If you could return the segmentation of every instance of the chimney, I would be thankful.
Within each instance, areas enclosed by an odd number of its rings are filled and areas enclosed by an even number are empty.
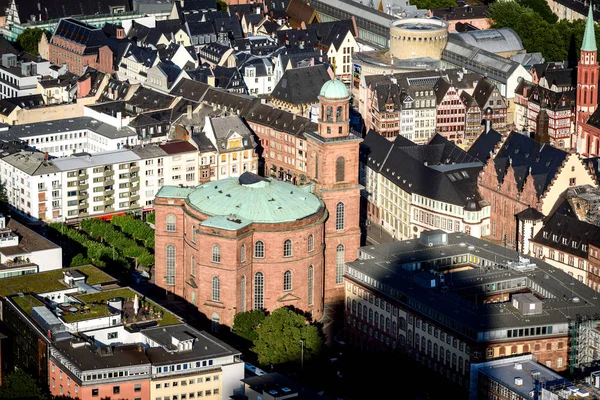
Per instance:
[[[193,116],[193,106],[191,105],[187,105],[186,110],[187,118],[191,119]]]
[[[44,160],[47,161],[48,161],[49,157],[49,153],[47,152],[45,152],[44,155]]]
[[[119,39],[124,39],[125,37],[125,31],[123,27],[117,27],[116,30],[116,38]]]
[[[123,112],[119,111],[116,114],[117,126],[115,127],[119,130],[121,130],[122,126],[122,113]]]

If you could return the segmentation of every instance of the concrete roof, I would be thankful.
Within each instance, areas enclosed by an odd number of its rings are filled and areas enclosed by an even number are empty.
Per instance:
[[[110,165],[119,163],[136,161],[142,158],[131,150],[118,150],[116,151],[104,152],[102,153],[64,158],[54,159],[53,162],[58,169],[62,171],[66,171],[76,169],[80,169],[104,165]]]
[[[245,172],[240,178],[229,178],[191,188],[181,188],[173,186],[163,186],[156,196],[164,198],[185,198],[187,203],[191,206],[206,214],[217,217],[233,217],[239,229],[250,221],[258,223],[275,223],[295,221],[315,214],[324,207],[322,201],[315,195],[300,187],[273,179],[263,178],[251,173]],[[228,223],[223,229],[231,229]],[[216,223],[221,219],[216,219],[212,223]]]
[[[70,119],[64,119],[12,126],[6,131],[0,133],[0,139],[19,139],[45,135],[87,130],[111,139],[116,139],[123,138],[135,135],[135,132],[127,128],[119,129],[90,117],[77,117]]]
[[[44,153],[33,151],[23,151],[9,155],[3,158],[4,161],[9,164],[31,176],[32,175],[52,174],[61,171],[54,165],[53,160],[47,161],[45,159]]]

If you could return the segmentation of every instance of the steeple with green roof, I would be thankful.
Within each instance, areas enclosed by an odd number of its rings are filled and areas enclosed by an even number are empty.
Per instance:
[[[583,41],[581,49],[583,51],[597,51],[595,31],[592,2],[590,2],[589,12],[587,18]]]

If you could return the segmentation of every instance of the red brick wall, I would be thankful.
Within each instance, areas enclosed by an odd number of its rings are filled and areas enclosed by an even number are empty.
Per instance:
[[[262,271],[264,283],[264,308],[269,311],[284,306],[291,305],[307,312],[312,312],[313,318],[320,319],[323,311],[323,281],[324,249],[323,242],[325,210],[320,211],[315,215],[300,221],[271,224],[254,224],[236,231],[200,227],[200,222],[208,217],[188,207],[180,200],[175,200],[171,206],[169,200],[157,198],[155,206],[156,214],[156,284],[164,289],[166,270],[166,245],[171,244],[176,245],[176,278],[174,286],[167,286],[168,290],[190,302],[194,299],[194,303],[209,320],[215,312],[223,325],[231,325],[235,314],[242,310],[241,283],[242,277],[246,278],[245,311],[254,309],[254,274]],[[308,305],[308,268],[313,265],[313,303]],[[166,232],[166,214],[176,215],[177,232]],[[218,302],[212,300],[212,277],[218,277],[220,284],[220,298]],[[259,240],[265,244],[265,258],[254,258],[254,243]],[[283,246],[286,239],[291,239],[293,247],[292,257],[283,258]],[[284,272],[292,271],[292,289],[284,292]],[[212,263],[212,249],[214,245],[220,246],[221,263]],[[314,251],[308,252],[308,237],[312,234],[314,238]],[[192,225],[199,229],[194,244],[192,240]],[[245,246],[246,262],[241,262],[241,246]],[[191,275],[191,264],[193,256],[196,266],[195,276]]]

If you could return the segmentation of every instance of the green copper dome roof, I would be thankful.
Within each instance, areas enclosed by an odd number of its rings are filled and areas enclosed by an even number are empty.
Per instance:
[[[245,173],[238,178],[229,178],[189,188],[181,188],[174,186],[163,186],[156,197],[166,197],[185,198],[189,205],[203,213],[214,217],[203,221],[202,225],[234,230],[254,222],[261,223],[275,223],[295,221],[317,213],[323,205],[322,201],[315,195],[309,192],[310,187],[301,187],[288,183],[262,177],[249,173]]]
[[[586,51],[597,51],[596,39],[595,34],[595,26],[591,2],[590,5],[584,33],[584,36],[582,45],[581,50]]]
[[[326,98],[335,99],[348,98],[349,94],[347,89],[345,85],[337,79],[331,79],[325,83],[322,87],[320,91],[320,96]]]

